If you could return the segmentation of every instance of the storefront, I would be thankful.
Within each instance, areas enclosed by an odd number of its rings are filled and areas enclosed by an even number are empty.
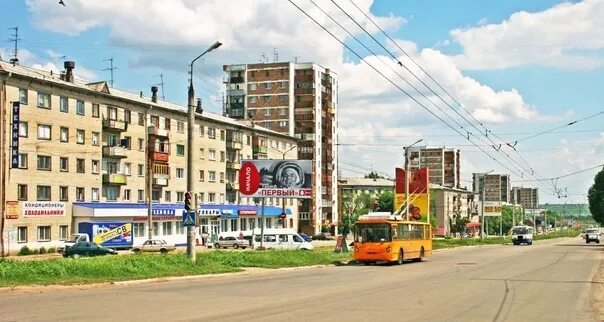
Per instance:
[[[283,211],[281,207],[272,206],[240,205],[204,204],[199,207],[198,211],[200,224],[198,234],[205,233],[211,235],[227,236],[250,235],[253,228],[258,228],[262,226],[262,218],[264,217],[265,228],[284,228],[283,222],[287,223],[287,219],[281,219],[280,216]],[[286,207],[285,211],[286,217],[291,217],[292,213],[290,209]],[[286,223],[286,228],[297,229],[297,227],[288,227]]]

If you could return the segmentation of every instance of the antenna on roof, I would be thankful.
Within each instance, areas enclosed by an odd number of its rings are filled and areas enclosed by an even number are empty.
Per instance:
[[[278,50],[275,48],[273,48],[273,61],[274,63],[278,62]]]
[[[103,69],[103,71],[110,71],[110,79],[109,83],[111,88],[113,88],[114,82],[114,75],[113,71],[118,68],[113,66],[113,57],[103,60],[105,61],[109,61],[110,63],[110,67]]]
[[[160,83],[154,85],[158,85],[161,86],[161,91],[162,101],[165,101],[164,88],[163,74],[159,74],[161,75],[157,75],[154,77],[160,77]]]
[[[266,63],[267,59],[267,57],[263,51],[261,54],[261,57],[260,62],[262,63]]]
[[[294,63],[297,63],[299,58],[303,58],[300,56],[294,56]]]
[[[14,65],[18,64],[19,60],[18,59],[18,44],[21,40],[18,35],[18,26],[13,28],[9,28],[9,30],[14,30],[14,34],[12,34],[8,41],[10,42],[14,42],[14,48],[12,52],[12,59],[11,57],[10,62]]]

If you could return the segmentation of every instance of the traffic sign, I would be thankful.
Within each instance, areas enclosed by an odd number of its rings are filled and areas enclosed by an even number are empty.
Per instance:
[[[187,227],[190,226],[195,226],[196,220],[196,212],[194,211],[187,212],[185,209],[183,212],[183,226]]]
[[[281,213],[279,217],[282,219],[286,219],[286,213]]]

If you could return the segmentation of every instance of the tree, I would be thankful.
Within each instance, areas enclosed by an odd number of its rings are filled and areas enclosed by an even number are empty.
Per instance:
[[[454,215],[453,218],[449,218],[450,232],[454,234],[459,233],[462,237],[463,239],[463,234],[460,233],[464,232],[465,232],[466,228],[466,225],[471,221],[466,217],[462,217],[459,215]]]
[[[604,168],[599,172],[597,173],[594,179],[594,184],[589,188],[588,192],[588,196],[589,210],[594,220],[601,225],[604,224]]]
[[[394,195],[392,191],[384,191],[379,195],[378,200],[379,209],[380,211],[384,211],[393,212],[394,202]]]
[[[344,214],[340,223],[339,227],[339,231],[343,238],[343,242],[342,249],[343,252],[348,252],[347,237],[351,232],[355,223],[358,221],[359,215],[360,214]]]
[[[385,177],[377,173],[377,172],[372,171],[368,174],[366,174],[364,178],[377,179],[385,179]]]

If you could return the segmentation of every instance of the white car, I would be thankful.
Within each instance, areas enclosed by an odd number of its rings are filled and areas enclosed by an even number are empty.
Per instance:
[[[585,239],[586,243],[595,242],[599,244],[600,242],[600,240],[599,239],[602,233],[598,230],[600,229],[594,228],[596,229],[587,229],[585,232]]]
[[[225,248],[231,247],[235,249],[241,248],[244,249],[249,246],[249,241],[243,238],[231,236],[228,236],[215,242],[214,247],[216,249]]]
[[[158,239],[151,239],[145,241],[141,246],[133,246],[132,251],[136,253],[147,252],[159,252],[165,254],[171,251],[176,249],[175,245],[169,244],[164,240]]]

